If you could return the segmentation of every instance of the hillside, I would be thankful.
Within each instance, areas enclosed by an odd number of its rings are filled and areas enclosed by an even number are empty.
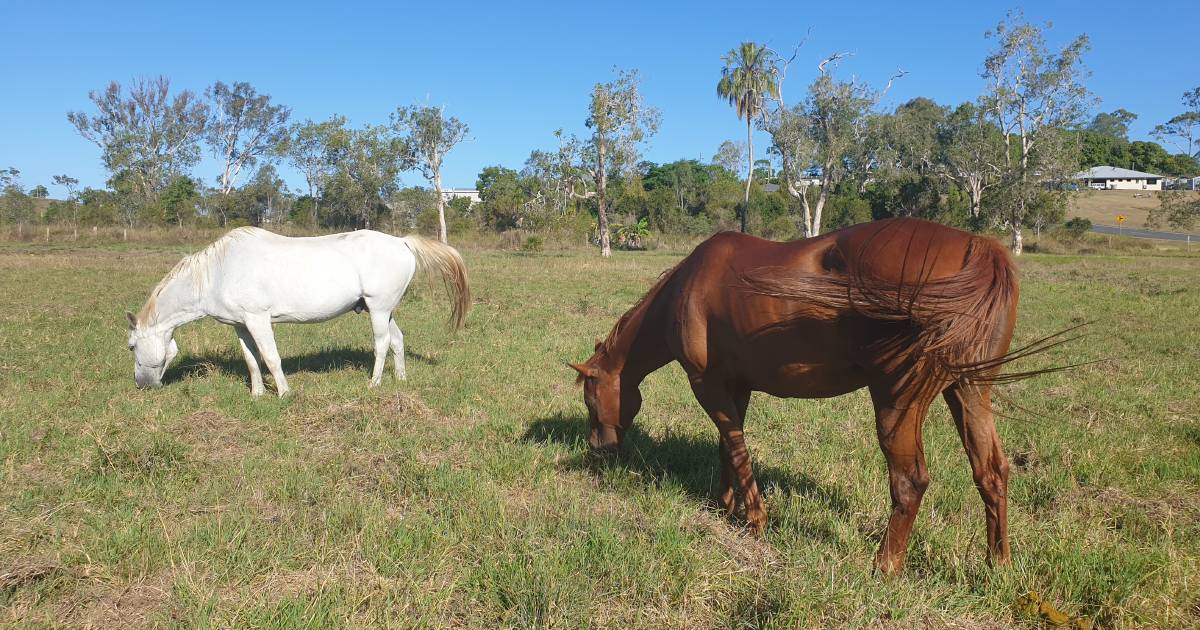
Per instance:
[[[1124,226],[1140,228],[1147,227],[1145,223],[1148,213],[1159,205],[1158,193],[1154,192],[1127,190],[1115,190],[1111,191],[1086,191],[1073,196],[1070,202],[1067,218],[1082,217],[1091,220],[1094,224],[1117,226],[1116,215],[1123,214],[1128,218]],[[1200,196],[1200,192],[1194,192],[1189,194]]]

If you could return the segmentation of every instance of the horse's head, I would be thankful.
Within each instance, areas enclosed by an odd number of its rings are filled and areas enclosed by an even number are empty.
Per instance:
[[[583,385],[584,402],[588,410],[590,427],[589,444],[595,451],[619,452],[624,435],[631,426],[641,404],[641,393],[635,385],[622,389],[620,373],[603,369],[595,365],[593,360],[582,364],[568,364],[579,373],[577,382]]]
[[[126,313],[129,323],[128,349],[133,353],[135,368],[134,375],[136,385],[140,388],[161,386],[162,378],[170,364],[179,353],[170,328],[159,326],[145,326],[131,313]]]

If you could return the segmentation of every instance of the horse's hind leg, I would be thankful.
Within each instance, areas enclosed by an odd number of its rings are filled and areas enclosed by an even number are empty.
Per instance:
[[[1009,465],[995,427],[990,397],[990,387],[977,387],[961,388],[956,385],[945,390],[943,394],[952,415],[972,467],[974,481],[985,506],[988,543],[988,559],[995,564],[1003,564],[1009,562],[1010,554],[1007,526],[1007,496]]]
[[[898,404],[894,397],[872,386],[871,391],[876,410],[877,436],[888,466],[892,509],[886,531],[876,557],[877,566],[883,574],[894,575],[901,571],[915,518],[919,510],[924,493],[930,483],[923,450],[922,427],[930,401],[908,401],[904,404]]]
[[[395,375],[398,380],[406,380],[405,352],[403,335],[401,331],[393,318],[389,322],[390,340],[394,363]]]
[[[375,359],[370,382],[371,387],[377,386],[381,383],[388,350],[392,343],[390,327],[391,317],[390,309],[376,308],[368,299],[374,343],[374,355]]]
[[[251,389],[251,394],[256,397],[261,396],[265,391],[257,353],[257,347],[248,329],[242,325],[234,325],[250,377]]]
[[[269,314],[251,314],[247,313],[244,318],[245,326],[252,337],[255,344],[275,383],[277,394],[281,397],[288,393],[289,387],[283,372],[280,356],[277,349]]]

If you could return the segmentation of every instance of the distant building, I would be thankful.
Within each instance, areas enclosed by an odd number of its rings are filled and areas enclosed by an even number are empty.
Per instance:
[[[470,199],[471,205],[481,202],[480,192],[475,189],[457,188],[442,189],[442,196],[444,200],[448,202],[456,198],[465,197]]]
[[[1073,179],[1082,181],[1082,185],[1092,189],[1101,190],[1162,190],[1162,184],[1163,176],[1111,166],[1097,166],[1076,174]]]

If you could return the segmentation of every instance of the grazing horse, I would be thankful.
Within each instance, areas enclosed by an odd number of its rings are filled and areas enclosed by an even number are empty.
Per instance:
[[[166,369],[178,352],[172,333],[181,325],[207,316],[234,327],[249,371],[253,397],[265,393],[259,361],[265,362],[281,398],[289,390],[271,326],[277,322],[321,322],[351,311],[370,311],[375,358],[370,385],[380,384],[389,348],[393,351],[396,378],[405,379],[403,334],[391,316],[418,268],[440,275],[452,300],[451,327],[460,329],[471,303],[466,270],[460,254],[450,246],[414,236],[398,237],[367,230],[309,238],[290,238],[253,227],[236,228],[198,253],[183,258],[156,286],[138,315],[127,313],[130,328],[128,344],[135,361],[135,383],[140,387],[159,386]]]
[[[767,521],[742,429],[752,390],[788,398],[826,398],[868,387],[873,402],[878,440],[888,465],[892,511],[875,563],[887,575],[901,570],[913,523],[928,482],[921,428],[930,405],[940,393],[947,403],[964,446],[986,509],[988,559],[999,564],[1010,559],[1006,509],[1009,466],[994,425],[990,394],[992,384],[1036,373],[999,375],[1002,364],[1049,347],[1046,339],[1008,354],[1016,313],[1019,289],[1008,253],[992,240],[920,219],[894,219],[862,224],[810,239],[780,244],[733,232],[714,235],[666,273],[636,305],[623,315],[585,363],[571,365],[578,373],[590,419],[590,445],[596,450],[618,450],[641,405],[640,382],[671,360],[682,364],[694,394],[718,429],[721,480],[716,502],[730,513],[742,502],[750,531],[761,533]]]

